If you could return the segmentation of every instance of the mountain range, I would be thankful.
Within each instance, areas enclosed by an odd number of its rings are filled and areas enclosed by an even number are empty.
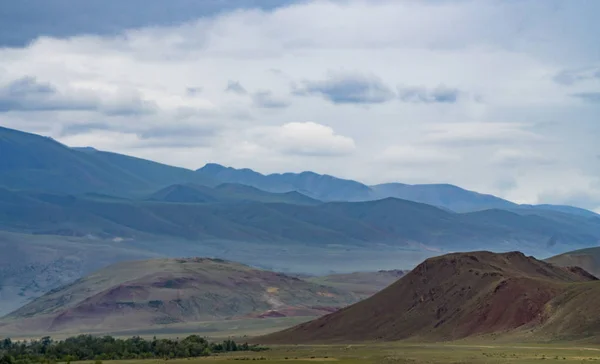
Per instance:
[[[264,268],[311,273],[329,271],[344,273],[355,270],[410,269],[424,258],[445,252],[488,249],[499,251],[521,250],[539,257],[546,257],[572,250],[597,246],[600,239],[600,217],[591,211],[555,205],[523,206],[492,196],[480,194],[449,185],[408,185],[397,183],[373,186],[310,172],[263,175],[248,169],[234,169],[210,163],[195,171],[90,148],[72,148],[46,137],[0,127],[0,243],[4,265],[0,271],[0,314],[5,313],[52,289],[73,281],[94,270],[125,260],[163,257],[206,256],[229,259]]]
[[[351,202],[376,200],[391,197],[423,203],[458,212],[468,212],[489,209],[527,209],[555,211],[589,217],[600,217],[593,212],[571,206],[553,205],[519,205],[494,196],[470,191],[448,184],[433,184],[411,185],[400,183],[389,183],[371,186],[355,181],[309,172],[264,175],[249,169],[237,169],[209,163],[196,171],[166,165],[146,160],[109,152],[99,151],[91,147],[73,148],[64,145],[50,138],[0,127],[0,186],[15,190],[31,190],[70,194],[99,193],[122,197],[140,197],[170,186],[190,184],[214,187],[224,183],[250,186],[263,191],[277,193],[296,192],[324,202],[337,201]]]

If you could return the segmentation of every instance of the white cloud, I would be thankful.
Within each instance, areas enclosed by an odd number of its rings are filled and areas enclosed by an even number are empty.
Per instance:
[[[442,163],[456,162],[460,161],[460,156],[448,151],[439,149],[417,146],[406,145],[404,146],[391,146],[384,149],[377,159],[392,164],[411,165],[414,167],[421,167],[427,165]]]
[[[276,127],[269,127],[257,128],[250,133],[252,138],[260,145],[283,153],[290,154],[310,156],[337,156],[346,155],[352,153],[356,148],[354,140],[348,137],[336,134],[332,128],[312,122],[292,122]]]
[[[130,30],[115,36],[84,35],[61,39],[42,37],[23,48],[0,48],[0,86],[28,77],[56,88],[56,96],[32,95],[25,99],[16,99],[14,94],[0,101],[2,125],[47,134],[69,144],[109,149],[195,169],[208,161],[272,172],[311,170],[375,183],[395,180],[405,182],[446,182],[527,202],[536,202],[539,196],[550,196],[556,184],[564,186],[565,193],[593,192],[593,182],[600,176],[597,116],[599,104],[571,97],[578,94],[590,101],[600,89],[598,70],[596,3],[523,0],[518,2],[465,0],[453,1],[352,0],[348,1],[311,1],[279,7],[271,11],[253,10],[228,11],[187,23]],[[150,113],[116,112],[151,105]],[[298,88],[317,97],[296,96]]]

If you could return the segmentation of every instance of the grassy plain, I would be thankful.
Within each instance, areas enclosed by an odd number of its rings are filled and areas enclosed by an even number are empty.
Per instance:
[[[181,364],[238,363],[242,361],[253,361],[258,360],[275,364],[284,363],[288,364],[299,363],[330,363],[349,364],[362,363],[366,364],[393,363],[399,364],[408,363],[414,364],[431,363],[450,363],[454,364],[465,363],[517,363],[521,364],[554,362],[567,363],[579,363],[600,360],[600,347],[576,347],[568,345],[473,345],[388,343],[382,344],[347,345],[331,346],[287,346],[271,347],[268,351],[253,353],[238,353],[226,354],[204,358],[176,360],[169,360],[168,364]],[[166,363],[162,360],[139,361],[133,360],[114,362],[114,364],[151,364]]]

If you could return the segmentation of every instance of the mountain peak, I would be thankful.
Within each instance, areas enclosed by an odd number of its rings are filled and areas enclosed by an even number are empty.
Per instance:
[[[203,172],[216,173],[227,169],[231,167],[226,167],[222,165],[215,163],[207,163],[201,168],[196,171]]]

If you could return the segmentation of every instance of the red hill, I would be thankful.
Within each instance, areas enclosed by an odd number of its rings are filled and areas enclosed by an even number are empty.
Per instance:
[[[472,252],[451,254],[428,259],[391,286],[370,298],[319,319],[273,334],[258,339],[259,343],[286,344],[415,339],[432,341],[453,340],[477,335],[508,332],[513,330],[542,324],[548,320],[547,304],[574,287],[598,279],[579,268],[562,268],[528,257],[518,252],[499,254],[487,252]]]

